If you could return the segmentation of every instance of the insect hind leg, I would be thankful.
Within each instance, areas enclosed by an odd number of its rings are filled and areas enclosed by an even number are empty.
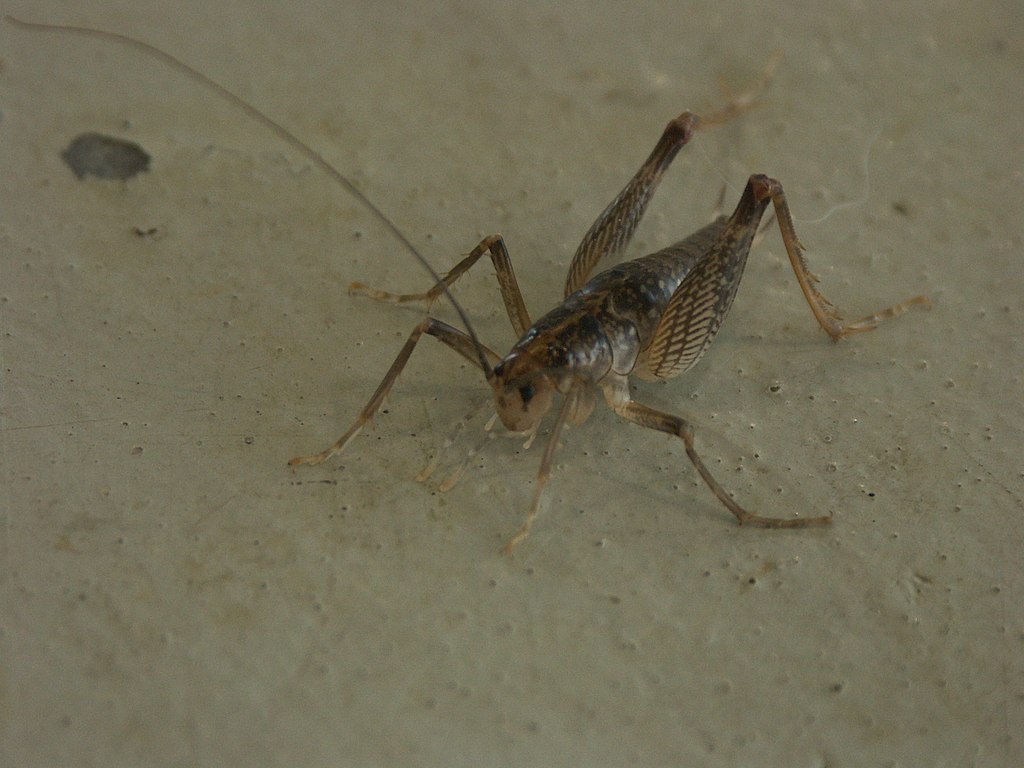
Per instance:
[[[759,79],[738,94],[724,88],[727,103],[716,109],[704,112],[699,116],[688,111],[684,112],[669,122],[651,153],[623,189],[595,220],[579,245],[570,265],[564,288],[564,296],[569,295],[583,286],[600,262],[616,258],[624,252],[629,243],[666,171],[680,150],[691,141],[698,130],[714,129],[759,106],[758,94],[766,88],[781,57],[777,52],[771,55]]]
[[[761,175],[754,175],[749,179],[759,199],[771,198],[773,204],[781,235],[794,272],[806,300],[819,324],[835,342],[852,334],[871,331],[886,320],[900,316],[914,306],[927,306],[931,304],[927,297],[919,295],[871,314],[853,322],[845,322],[836,308],[817,289],[818,277],[811,272],[803,255],[804,247],[797,236],[787,201],[781,183],[774,179]]]

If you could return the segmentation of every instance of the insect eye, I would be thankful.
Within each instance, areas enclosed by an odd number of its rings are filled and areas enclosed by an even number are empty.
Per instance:
[[[521,398],[524,403],[528,402],[534,397],[535,393],[535,387],[531,384],[527,384],[519,389],[519,394]]]

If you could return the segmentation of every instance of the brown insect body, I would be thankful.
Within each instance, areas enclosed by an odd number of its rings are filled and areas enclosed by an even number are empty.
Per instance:
[[[632,373],[643,379],[671,379],[692,367],[711,343],[734,300],[757,228],[769,204],[773,205],[784,244],[798,282],[817,321],[833,340],[875,328],[878,324],[928,300],[919,296],[853,322],[846,322],[816,287],[817,278],[807,268],[781,183],[760,173],[751,176],[731,217],[720,217],[680,242],[658,252],[611,267],[589,280],[596,264],[622,255],[666,169],[699,128],[723,123],[753,105],[750,96],[741,96],[703,120],[686,111],[670,122],[649,157],[586,233],[569,267],[563,303],[532,323],[516,280],[506,246],[500,235],[488,236],[429,290],[420,294],[394,294],[353,283],[349,290],[386,302],[432,302],[448,289],[486,253],[490,255],[508,316],[520,339],[503,359],[478,341],[468,325],[466,333],[431,317],[419,322],[378,388],[348,431],[324,452],[293,459],[291,465],[318,464],[341,452],[376,412],[425,332],[480,366],[493,391],[496,411],[506,429],[535,434],[558,393],[564,397],[543,455],[530,510],[523,525],[504,548],[509,553],[526,538],[537,514],[563,426],[585,422],[596,404],[596,390],[601,390],[609,406],[626,420],[682,439],[691,462],[716,497],[742,524],[777,529],[830,524],[831,516],[784,519],[754,515],[739,505],[711,474],[695,449],[693,426],[685,419],[632,401],[627,380]]]
[[[614,412],[634,423],[682,439],[689,459],[718,500],[743,524],[771,528],[792,528],[829,524],[831,516],[786,519],[757,516],[743,509],[717,482],[696,452],[693,426],[685,418],[656,410],[631,400],[627,378],[668,379],[692,368],[716,335],[734,299],[759,222],[771,202],[798,283],[818,323],[835,340],[874,328],[881,322],[929,301],[921,295],[853,322],[845,322],[816,287],[817,278],[807,268],[781,183],[764,175],[752,175],[732,216],[719,218],[678,243],[656,253],[614,266],[589,279],[597,263],[621,257],[667,167],[698,129],[722,124],[755,105],[753,94],[765,85],[778,59],[770,59],[758,84],[703,119],[686,111],[670,122],[648,158],[618,196],[607,206],[584,237],[570,265],[562,303],[535,322],[530,321],[503,239],[497,234],[487,237],[442,278],[391,220],[346,177],[291,132],[197,70],[155,47],[119,34],[76,27],[33,24],[7,17],[8,21],[22,28],[87,35],[133,47],[174,67],[267,127],[337,182],[381,222],[434,279],[433,288],[421,294],[392,294],[353,282],[349,291],[392,302],[432,302],[444,293],[467,329],[462,331],[429,315],[417,324],[377,388],[352,425],[332,446],[317,454],[291,459],[290,466],[321,463],[342,451],[375,415],[424,334],[434,337],[479,367],[492,389],[498,416],[509,430],[534,434],[559,393],[563,400],[545,447],[530,510],[522,526],[504,549],[510,551],[527,536],[537,512],[563,425],[584,422],[594,407],[599,389]],[[486,253],[490,254],[507,313],[519,340],[504,359],[482,344],[449,287]]]
[[[566,395],[573,386],[588,387],[601,386],[609,402],[615,400],[630,374],[649,381],[664,377],[664,373],[650,368],[650,349],[667,306],[685,278],[703,286],[707,299],[702,312],[694,314],[681,342],[686,351],[685,363],[672,373],[677,375],[694,366],[716,335],[734,300],[754,235],[770,199],[757,200],[756,190],[765,187],[763,177],[755,177],[748,185],[732,217],[720,217],[692,235],[660,251],[611,267],[596,276],[537,321],[493,370],[502,390],[527,379],[532,371],[559,371],[556,389]],[[505,426],[518,432],[530,428],[507,407],[500,398],[496,407]],[[539,374],[546,384],[531,381],[533,391],[550,385],[553,374]],[[579,424],[591,413],[589,408],[572,420]]]

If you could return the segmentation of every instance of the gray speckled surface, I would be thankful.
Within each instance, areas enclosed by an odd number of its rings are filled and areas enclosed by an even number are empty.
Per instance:
[[[714,348],[687,378],[637,392],[647,403],[693,416],[704,455],[741,502],[766,514],[835,512],[829,531],[741,531],[695,477],[679,444],[619,422],[604,409],[566,438],[536,531],[511,561],[496,552],[527,508],[540,451],[493,440],[461,483],[442,495],[413,477],[482,391],[472,371],[434,344],[417,352],[385,412],[340,461],[292,475],[284,461],[332,441],[365,401],[420,313],[345,296],[349,280],[414,291],[427,280],[367,214],[287,148],[164,66],[103,42],[35,35],[0,24],[0,131],[3,402],[2,763],[9,765],[514,765],[1007,766],[1024,750],[1021,337],[1022,13],[1013,3],[862,3],[704,6],[568,3],[512,8],[464,2],[340,11],[333,2],[247,12],[245,3],[57,3],[33,1],[8,8],[22,17],[126,31],[178,54],[292,127],[358,183],[440,267],[495,230],[506,235],[531,310],[551,306],[576,242],[678,111],[716,101],[715,76],[742,85],[778,47],[787,53],[763,108],[683,152],[655,200],[634,252],[657,248],[706,221],[726,177],[730,202],[750,171],[781,179],[824,292],[852,317],[923,291],[935,307],[836,347],[814,326],[774,233],[753,254],[738,301]],[[86,129],[122,135],[154,156],[150,172],[128,183],[78,182],[58,158],[70,139]],[[458,294],[495,348],[512,342],[488,267],[460,282]],[[868,199],[815,223],[831,207],[863,196],[865,150],[871,145]],[[453,450],[455,458],[477,440],[479,417]]]

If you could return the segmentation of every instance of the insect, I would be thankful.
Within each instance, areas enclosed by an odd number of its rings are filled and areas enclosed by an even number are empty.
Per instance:
[[[323,452],[291,459],[289,466],[322,464],[343,451],[375,415],[424,335],[433,337],[479,367],[491,391],[496,414],[508,431],[535,437],[545,417],[561,397],[543,454],[530,507],[522,525],[503,548],[510,553],[528,536],[538,512],[564,425],[582,425],[593,411],[600,393],[613,411],[628,421],[682,440],[689,460],[715,496],[743,525],[767,528],[797,528],[830,524],[832,517],[780,518],[761,516],[745,510],[715,479],[696,450],[693,424],[682,416],[658,410],[631,399],[629,377],[651,380],[675,378],[694,366],[711,344],[733,303],[752,244],[766,210],[771,205],[796,279],[817,322],[834,341],[868,330],[929,300],[921,295],[848,323],[818,289],[806,262],[781,183],[763,174],[751,175],[731,216],[722,216],[682,240],[655,253],[615,265],[594,275],[598,263],[612,261],[623,254],[667,168],[699,130],[721,124],[751,107],[752,96],[735,97],[724,107],[702,117],[687,111],[670,121],[646,161],[589,228],[570,263],[562,303],[535,321],[531,319],[515,277],[509,252],[500,234],[486,237],[444,276],[440,276],[401,231],[343,175],[289,131],[196,70],[150,45],[113,33],[70,27],[27,24],[7,17],[20,26],[86,34],[125,43],[160,58],[213,90],[266,126],[326,172],[377,217],[430,274],[435,284],[422,294],[394,294],[353,283],[352,291],[390,302],[432,302],[444,294],[458,313],[466,331],[428,315],[416,325],[374,393],[346,432]],[[481,343],[450,287],[486,254],[490,257],[507,314],[519,341],[503,357]]]

